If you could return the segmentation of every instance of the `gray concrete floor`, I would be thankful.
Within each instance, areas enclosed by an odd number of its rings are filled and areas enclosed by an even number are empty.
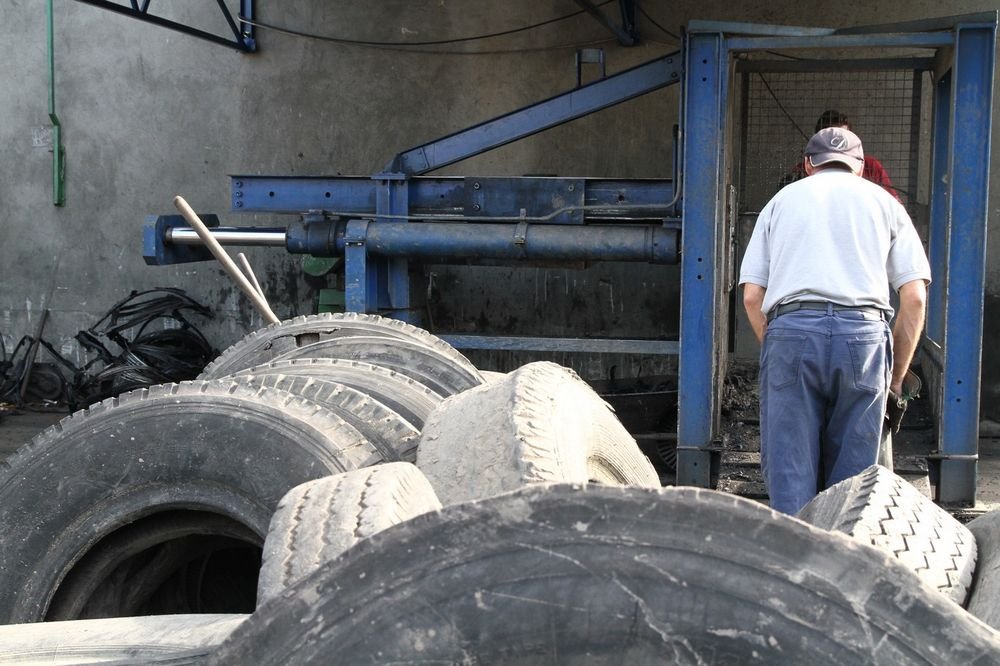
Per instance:
[[[984,420],[980,428],[981,433],[977,485],[977,499],[976,512],[1000,508],[1000,423],[994,421]],[[66,416],[64,412],[43,412],[22,411],[3,413],[0,417],[0,459],[5,458],[29,441],[40,432],[53,425]],[[926,493],[930,494],[930,488],[925,477],[916,477],[903,473],[905,477]],[[896,450],[898,462],[900,455],[910,458],[917,457],[918,451],[901,447]]]

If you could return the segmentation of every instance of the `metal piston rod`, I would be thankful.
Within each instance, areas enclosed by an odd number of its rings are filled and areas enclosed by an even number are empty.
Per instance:
[[[391,257],[400,257],[443,262],[456,259],[529,260],[544,261],[626,261],[671,264],[678,263],[678,230],[654,225],[595,225],[577,226],[433,222],[423,223],[388,222],[371,223],[367,220],[337,221],[295,222],[286,229],[214,228],[210,232],[223,246],[283,246],[291,253],[318,256],[341,256],[351,244],[364,244],[370,253]],[[203,243],[193,229],[173,226],[163,231],[166,244],[196,246]]]

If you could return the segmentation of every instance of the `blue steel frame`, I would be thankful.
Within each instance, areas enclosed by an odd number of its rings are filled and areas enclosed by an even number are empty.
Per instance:
[[[794,48],[932,48],[938,51],[930,228],[930,252],[935,281],[931,289],[925,353],[940,369],[936,390],[941,424],[938,435],[938,500],[944,503],[974,503],[987,215],[988,164],[997,12],[898,25],[838,30],[724,23],[691,22],[681,51],[402,153],[371,179],[233,176],[233,210],[240,212],[296,212],[348,218],[343,235],[349,310],[381,311],[409,319],[407,260],[368,252],[369,226],[418,219],[464,218],[477,208],[467,193],[475,179],[413,177],[684,79],[682,102],[683,142],[674,172],[683,176],[680,342],[663,344],[660,353],[679,353],[678,483],[708,487],[718,451],[717,439],[727,321],[724,316],[728,202],[730,109],[729,96],[736,52]],[[589,189],[582,207],[584,220],[649,221],[676,214],[677,194],[669,182],[583,179]],[[502,211],[476,211],[483,221],[519,222],[513,241],[528,222],[552,223],[567,210],[552,210],[552,215],[511,217],[510,205],[525,198],[530,179],[510,179]],[[532,339],[495,338],[485,343],[454,338],[478,348],[532,349]],[[553,179],[546,187],[568,188],[580,179]],[[631,351],[630,341],[616,341],[615,351]],[[649,207],[645,215],[615,201]],[[578,351],[591,350],[578,340],[568,345]],[[447,243],[441,243],[442,256],[447,256]]]
[[[940,420],[937,439],[938,451],[932,459],[932,480],[936,482],[936,500],[947,505],[975,505],[978,438],[988,202],[988,165],[990,161],[992,103],[996,40],[996,13],[991,22],[959,22],[954,31],[954,50],[940,60],[935,97],[931,240],[932,268],[944,275],[943,283],[930,292],[926,356],[940,362],[936,388]]]
[[[931,468],[938,503],[953,505],[974,505],[978,435],[990,141],[997,12],[919,22],[910,25],[841,31],[696,22],[689,29],[684,93],[685,163],[678,446],[678,483],[705,485],[713,459],[719,394],[719,283],[724,267],[713,262],[721,256],[720,233],[726,222],[721,188],[726,174],[721,152],[727,143],[726,99],[734,54],[745,51],[795,48],[933,48],[938,50],[935,94],[932,198],[930,209],[930,254],[935,283],[929,293],[928,321],[923,348],[937,370],[933,382],[940,423]]]
[[[718,459],[717,431],[722,368],[718,357],[724,338],[719,333],[720,317],[724,319],[721,294],[722,267],[717,261],[722,243],[721,233],[725,227],[724,154],[730,57],[721,31],[688,32],[686,43],[686,68],[684,79],[682,120],[684,165],[682,255],[678,413],[677,484],[711,487],[712,470]]]

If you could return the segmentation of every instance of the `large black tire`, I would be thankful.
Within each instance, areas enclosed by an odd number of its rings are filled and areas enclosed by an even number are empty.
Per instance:
[[[969,522],[967,526],[976,539],[978,550],[978,559],[971,592],[968,598],[967,608],[969,612],[992,627],[1000,629],[1000,510],[993,510]]]
[[[528,483],[551,482],[585,483],[592,482],[660,488],[659,475],[608,405],[573,371],[553,363],[539,362],[525,365],[498,381],[472,389],[443,401],[425,424],[417,451],[417,463],[445,505],[482,498],[514,490]]]
[[[0,664],[70,664],[113,663],[146,664],[151,663],[187,663],[197,656],[204,657],[220,644],[248,616],[237,614],[193,614],[68,621],[42,624],[21,624],[0,626]]]
[[[274,324],[249,334],[226,350],[202,371],[200,379],[219,378],[250,367],[266,363],[295,348],[330,338],[361,335],[414,341],[434,350],[442,356],[451,359],[456,365],[464,367],[472,373],[476,372],[474,365],[452,346],[425,330],[398,320],[374,315],[354,313],[323,313],[309,316],[300,316]]]
[[[261,376],[273,374],[319,378],[339,383],[369,395],[397,413],[419,430],[436,406],[443,400],[442,396],[409,377],[380,366],[361,362],[336,359],[308,358],[285,361],[275,361],[235,373],[234,377],[249,375]]]
[[[319,405],[278,390],[248,387],[227,379],[156,386],[115,397],[76,413],[34,438],[4,463],[0,475],[0,623],[122,615],[197,612],[248,612],[253,609],[260,552],[271,514],[286,491],[304,481],[381,462],[381,457],[358,431]],[[203,592],[195,609],[171,604],[171,587],[194,584]],[[227,578],[213,579],[204,570],[227,569],[220,553],[243,549]],[[162,581],[169,589],[152,589],[149,580]],[[237,608],[226,607],[227,594],[236,598]],[[195,560],[201,572],[184,569]],[[148,595],[136,599],[136,590],[146,590]]]
[[[385,461],[415,461],[419,431],[401,416],[368,394],[336,382],[313,377],[273,374],[256,375],[233,375],[232,380],[253,385],[279,389],[310,400],[325,407],[345,420],[369,440]]]
[[[749,501],[709,490],[538,486],[420,516],[368,538],[284,594],[265,603],[225,641],[209,663],[306,664],[334,660],[339,663],[688,664],[759,663],[812,664],[996,664],[1000,658],[998,635],[941,595],[919,584],[913,573],[897,561],[842,534],[820,530]]]
[[[264,546],[263,559],[258,586],[258,604],[276,596],[296,582],[345,552],[363,539],[421,514],[441,509],[441,505],[427,480],[413,464],[398,462],[343,473],[308,482],[290,490],[282,499],[272,519]]]
[[[452,395],[486,383],[476,370],[471,370],[439,352],[420,343],[409,340],[359,336],[349,336],[324,340],[287,351],[275,360],[286,360],[310,358],[333,358],[358,361],[375,364],[408,376],[444,397]]]
[[[797,517],[817,527],[843,532],[864,543],[872,545],[889,553],[915,572],[924,583],[946,595],[960,605],[965,602],[976,566],[976,539],[967,528],[905,480],[879,465],[873,465],[862,472],[831,487],[818,495],[799,511]]]

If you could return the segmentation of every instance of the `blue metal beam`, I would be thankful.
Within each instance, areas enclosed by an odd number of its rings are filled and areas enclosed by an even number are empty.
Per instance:
[[[742,51],[784,49],[818,49],[895,47],[902,48],[935,48],[951,45],[954,40],[953,34],[948,32],[869,35],[841,35],[786,37],[734,37],[729,40],[729,46],[734,51]]]
[[[716,330],[723,315],[720,291],[723,268],[719,263],[721,234],[724,228],[723,155],[729,56],[722,33],[698,33],[689,35],[687,42],[683,119],[685,167],[683,184],[684,230],[682,237],[680,333],[677,484],[710,487],[713,451],[721,379],[717,355],[722,346]]]
[[[437,336],[459,349],[470,349],[516,351],[540,351],[563,352],[642,354],[647,355],[678,355],[679,345],[676,341],[660,340],[589,338],[559,338],[516,336],[501,337],[452,334],[442,333]]]
[[[527,206],[533,211],[526,217],[530,221],[540,221],[534,213],[546,210],[544,201],[538,201],[532,196],[540,191],[548,192],[558,187],[582,184],[583,217],[586,221],[644,219],[673,216],[677,212],[666,204],[674,199],[673,185],[670,180],[652,179],[545,178],[530,177],[503,179],[505,191],[502,197],[481,196],[495,179],[472,177],[416,177],[405,180],[410,214],[417,217],[443,218],[467,215],[483,220],[502,218],[512,221],[519,217],[519,208]],[[376,214],[376,194],[380,182],[369,177],[288,177],[237,175],[231,177],[232,212],[303,214],[314,210],[347,217]],[[549,201],[549,215],[560,209]],[[481,202],[481,209],[475,212],[470,206]],[[557,215],[550,222],[558,222]]]
[[[384,168],[385,173],[400,173],[410,176],[423,174],[615,105],[680,81],[682,66],[680,51],[652,61],[474,126],[453,134],[399,153]]]
[[[945,337],[943,347],[942,402],[941,425],[939,430],[940,472],[937,500],[943,504],[971,505],[975,502],[981,368],[989,172],[996,27],[995,21],[990,27],[958,27],[952,75],[952,101],[951,112],[952,138],[949,171],[948,219],[950,223],[948,246],[948,303],[945,314]]]

